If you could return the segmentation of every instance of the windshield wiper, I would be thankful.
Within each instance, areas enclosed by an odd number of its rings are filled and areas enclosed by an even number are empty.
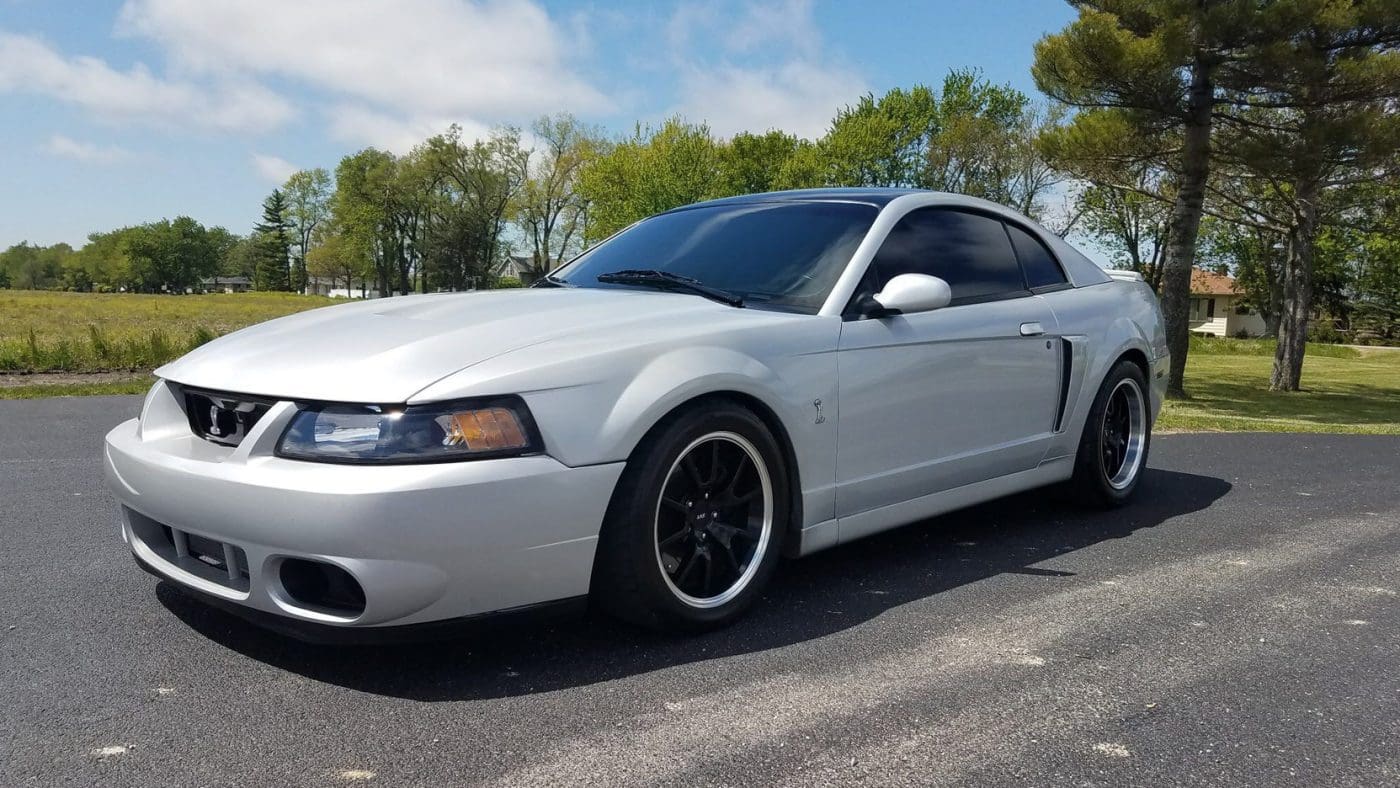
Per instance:
[[[544,288],[555,288],[572,287],[574,286],[559,278],[552,273],[542,276],[530,285],[531,287]]]
[[[597,275],[596,280],[603,283],[645,285],[666,289],[672,289],[696,294],[735,307],[744,307],[743,298],[726,290],[706,285],[693,278],[667,271],[652,269],[626,269]]]

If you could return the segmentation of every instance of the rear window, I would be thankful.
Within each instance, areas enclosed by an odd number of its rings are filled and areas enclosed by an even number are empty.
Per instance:
[[[1025,273],[1027,287],[1032,289],[1062,285],[1067,281],[1062,269],[1049,250],[1042,242],[1020,227],[1008,223],[1006,227]]]

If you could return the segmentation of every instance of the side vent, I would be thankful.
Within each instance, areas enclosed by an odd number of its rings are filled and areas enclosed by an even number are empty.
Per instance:
[[[1068,403],[1068,397],[1071,380],[1073,360],[1073,345],[1068,339],[1060,338],[1060,384],[1057,411],[1053,431],[1059,434],[1063,429]]]

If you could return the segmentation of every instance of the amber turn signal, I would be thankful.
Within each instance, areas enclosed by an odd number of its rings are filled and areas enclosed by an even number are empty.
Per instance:
[[[515,413],[505,407],[489,407],[448,414],[439,418],[439,422],[443,427],[445,435],[443,443],[447,446],[462,446],[473,452],[510,450],[524,448],[529,443],[524,429]]]

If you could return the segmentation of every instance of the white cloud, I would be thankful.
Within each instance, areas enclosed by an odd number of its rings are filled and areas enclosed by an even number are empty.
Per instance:
[[[193,74],[278,77],[299,82],[357,104],[366,103],[416,117],[461,117],[496,121],[563,109],[586,112],[608,109],[610,102],[593,86],[569,69],[565,57],[572,43],[538,4],[525,0],[470,2],[463,0],[402,0],[391,5],[367,0],[304,0],[292,4],[276,0],[128,0],[121,14],[122,30],[160,42],[179,67]]]
[[[717,135],[728,136],[737,132],[779,129],[809,138],[822,135],[838,109],[869,90],[859,71],[838,55],[824,51],[824,43],[814,19],[810,0],[788,0],[776,4],[749,2],[724,7],[689,5],[679,7],[668,24],[667,37],[671,43],[680,99],[672,109],[693,121],[706,121]],[[699,41],[714,41],[710,47],[700,47]]]
[[[53,156],[70,159],[84,163],[105,165],[118,163],[130,160],[134,156],[130,151],[115,145],[99,145],[94,143],[79,141],[60,134],[54,134],[40,147],[41,151]]]
[[[294,115],[291,106],[277,94],[246,80],[224,78],[207,85],[158,77],[140,63],[125,71],[113,68],[101,59],[85,56],[67,57],[37,38],[0,32],[0,92],[24,92],[45,95],[82,108],[101,120],[111,122],[135,122],[159,126],[192,126],[227,131],[262,131],[278,126]]]
[[[867,90],[864,80],[849,71],[809,61],[796,60],[773,67],[747,68],[732,66],[688,69],[681,77],[681,92],[684,98],[678,110],[689,119],[706,121],[717,135],[726,136],[742,131],[760,132],[779,129],[808,138],[816,138],[824,133],[839,107],[851,102]]]
[[[750,53],[773,47],[787,47],[803,58],[813,58],[818,55],[822,44],[822,37],[813,15],[811,0],[786,0],[774,3],[751,3],[744,9],[742,18],[736,23],[728,26],[724,40],[725,47],[733,52]]]
[[[283,183],[300,168],[290,162],[274,155],[255,153],[251,154],[251,160],[257,173],[266,180],[279,185]]]
[[[445,133],[453,123],[462,126],[464,139],[484,138],[491,131],[487,125],[466,118],[454,120],[444,116],[440,117],[381,112],[359,105],[346,104],[330,108],[327,112],[331,137],[341,142],[358,146],[370,146],[402,155],[432,135]]]

